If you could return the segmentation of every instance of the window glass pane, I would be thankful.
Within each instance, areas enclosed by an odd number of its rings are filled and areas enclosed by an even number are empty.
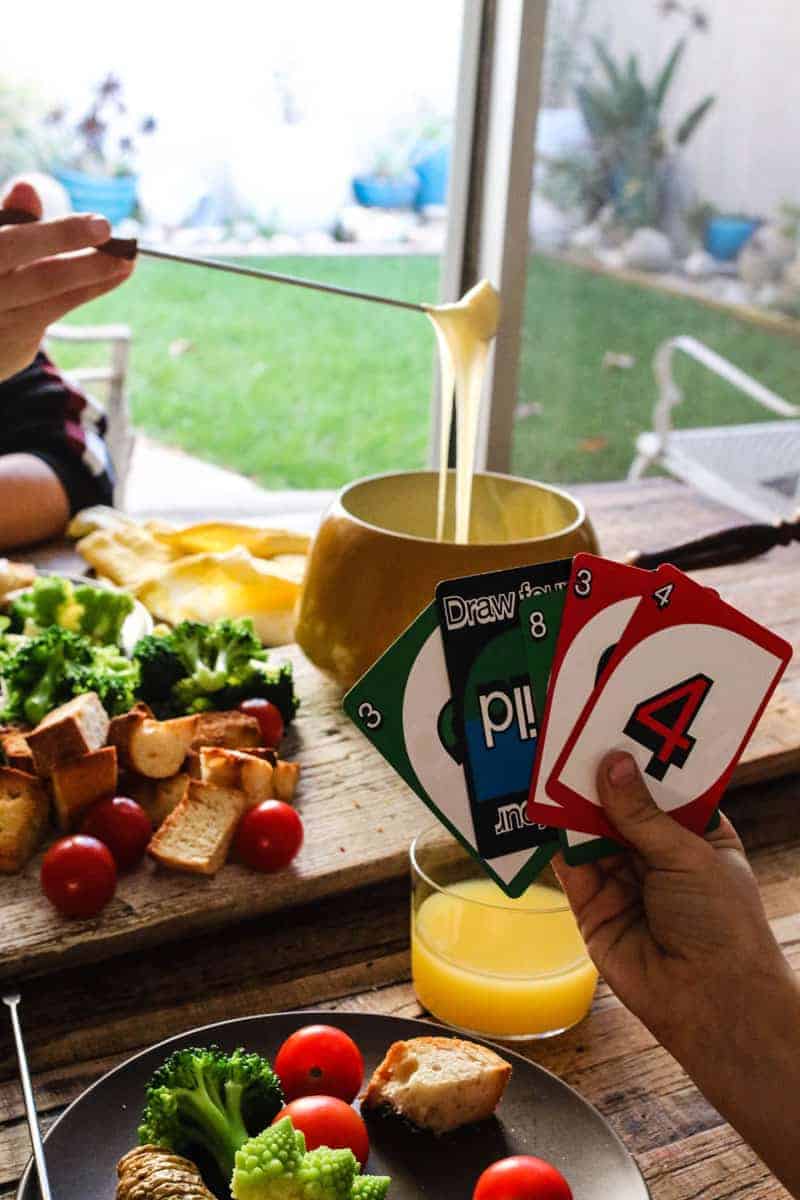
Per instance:
[[[699,0],[550,0],[531,220],[534,247],[529,263],[519,401],[513,449],[513,470],[526,475],[565,482],[624,478],[634,457],[636,436],[652,427],[657,393],[652,358],[665,339],[690,334],[780,395],[798,401],[797,365],[800,307],[800,175],[796,161],[800,81],[795,65],[800,36],[800,14],[791,0],[766,5]],[[676,354],[674,372],[685,397],[673,415],[679,429],[777,420],[775,415],[696,362]],[[744,477],[765,447],[753,438],[738,443],[729,468]]]
[[[436,301],[446,221],[446,187],[460,46],[462,0],[408,0],[398,8],[360,0],[263,4],[232,0],[212,15],[198,5],[139,3],[134,18],[113,32],[106,4],[86,0],[76,33],[74,12],[50,2],[40,11],[44,39],[14,39],[5,47],[2,90],[22,116],[26,145],[11,154],[0,119],[0,180],[32,164],[56,173],[60,162],[96,177],[134,169],[139,174],[136,224],[122,222],[144,242],[187,253],[243,257],[256,266],[406,299]],[[361,474],[426,464],[434,335],[424,317],[379,306],[142,259],[130,285],[71,316],[72,323],[126,321],[134,331],[130,399],[135,425],[150,436],[252,476],[268,486],[332,487]],[[96,100],[95,85],[110,76],[122,86],[99,115],[109,128],[99,155],[81,122]],[[87,353],[70,348],[58,351],[62,365],[76,365]],[[140,119],[153,114],[156,132],[142,133]],[[39,117],[56,109],[64,114],[43,127]],[[129,133],[137,144],[132,155],[119,142]],[[99,205],[90,193],[79,207]]]

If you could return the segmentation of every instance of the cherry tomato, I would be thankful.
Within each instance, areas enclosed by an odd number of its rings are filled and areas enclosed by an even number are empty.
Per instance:
[[[298,1098],[286,1106],[274,1120],[273,1124],[285,1117],[290,1117],[294,1128],[303,1132],[309,1151],[324,1145],[333,1149],[350,1148],[362,1167],[366,1164],[369,1154],[369,1141],[366,1126],[360,1115],[349,1105],[335,1097],[317,1095]]]
[[[252,698],[243,701],[239,706],[240,711],[255,718],[259,724],[264,744],[269,747],[277,747],[282,739],[284,732],[284,723],[280,711],[275,704],[264,698]]]
[[[115,891],[117,872],[113,856],[107,846],[94,837],[78,835],[60,839],[50,847],[43,859],[41,870],[41,884],[48,899],[63,915],[71,917],[90,917],[95,915],[109,902]]]
[[[266,800],[248,811],[241,819],[236,834],[236,850],[242,862],[254,869],[265,872],[274,872],[288,865],[298,852],[303,840],[303,824],[297,812],[289,805],[277,800]]]
[[[152,824],[144,809],[134,800],[119,796],[99,801],[89,809],[81,824],[81,833],[99,840],[109,848],[120,870],[130,869],[140,861],[152,836]]]
[[[561,1173],[548,1162],[533,1156],[515,1156],[498,1161],[485,1170],[479,1178],[474,1191],[472,1200],[573,1200],[572,1191]]]
[[[285,1096],[290,1101],[306,1095],[330,1095],[349,1103],[357,1096],[363,1079],[364,1067],[362,1055],[356,1044],[343,1030],[327,1025],[318,1024],[300,1028],[283,1043],[274,1061],[274,1069],[280,1079]]]

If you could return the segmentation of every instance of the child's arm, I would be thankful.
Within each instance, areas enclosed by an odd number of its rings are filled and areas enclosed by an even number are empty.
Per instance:
[[[76,215],[53,221],[39,221],[29,224],[0,226],[0,381],[12,376],[32,362],[47,327],[74,308],[113,289],[130,275],[134,263],[93,250],[110,236],[110,226],[104,218],[90,215]],[[38,194],[30,185],[19,182],[5,197],[2,207],[22,209],[40,218],[42,209]]]
[[[43,460],[31,454],[18,453],[0,456],[0,552],[46,540],[60,535],[64,532],[70,513],[67,495],[54,470]]]

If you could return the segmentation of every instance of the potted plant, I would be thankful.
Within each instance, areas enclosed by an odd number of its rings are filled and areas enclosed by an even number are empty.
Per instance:
[[[61,145],[54,174],[67,190],[74,210],[99,212],[113,224],[131,215],[137,203],[138,176],[135,169],[138,136],[151,135],[157,126],[151,115],[132,122],[123,98],[122,84],[116,76],[109,74],[94,89],[88,109],[77,121],[72,121],[64,108],[53,110],[46,119],[49,126],[59,136]]]
[[[728,262],[735,260],[744,246],[763,223],[763,219],[744,214],[730,213],[714,213],[709,215],[705,225],[703,240],[705,250],[717,261]]]
[[[352,178],[353,193],[358,203],[366,207],[389,208],[410,208],[415,204],[420,184],[419,178],[410,165],[410,148],[408,134],[403,130],[394,130],[376,150],[371,165],[367,171]]]

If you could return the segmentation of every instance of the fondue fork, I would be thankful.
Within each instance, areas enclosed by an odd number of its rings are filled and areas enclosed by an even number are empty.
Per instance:
[[[131,260],[139,256],[185,264],[289,285],[427,314],[427,307],[420,303],[407,301],[312,280],[245,266],[228,261],[188,255],[139,245],[137,239],[112,238],[96,248],[102,252],[117,257]],[[0,225],[33,223],[38,219],[32,214],[18,209],[0,209]]]
[[[18,1009],[21,999],[19,993],[9,993],[2,996],[4,1004],[9,1008],[18,1062],[21,1083],[32,1150],[39,1182],[39,1187],[42,1200],[52,1200],[46,1163],[32,1086],[19,1018]]]

